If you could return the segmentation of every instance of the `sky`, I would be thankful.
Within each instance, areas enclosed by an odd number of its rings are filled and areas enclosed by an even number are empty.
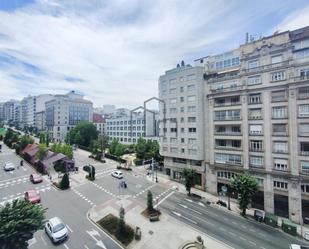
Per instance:
[[[97,107],[107,104],[113,104],[119,107],[134,108],[143,104],[144,100],[158,95],[158,78],[182,60],[192,65],[194,59],[227,51],[236,48],[245,41],[245,33],[267,36],[278,30],[283,31],[296,29],[309,25],[309,0],[262,0],[258,1],[236,0],[191,0],[86,0],[0,0],[0,102],[12,99],[21,99],[25,96],[47,93],[56,94],[63,94],[71,90],[79,91]]]

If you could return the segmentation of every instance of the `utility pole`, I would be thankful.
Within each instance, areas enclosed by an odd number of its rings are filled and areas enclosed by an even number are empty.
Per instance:
[[[152,157],[151,161],[152,167],[152,181],[154,181],[154,160]]]

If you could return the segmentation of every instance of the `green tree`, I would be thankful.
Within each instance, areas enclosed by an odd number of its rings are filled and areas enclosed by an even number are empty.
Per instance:
[[[186,190],[188,191],[188,195],[192,194],[191,193],[191,188],[195,185],[196,175],[196,171],[194,169],[190,169],[186,168],[183,170],[183,174]]]
[[[46,156],[47,152],[46,146],[44,144],[40,144],[39,147],[39,149],[36,155],[37,159],[41,160]]]
[[[103,160],[105,157],[105,151],[108,146],[109,138],[106,134],[101,134],[103,135],[99,135],[98,141],[99,143],[102,155]]]
[[[149,190],[148,189],[147,196],[147,208],[149,212],[152,212],[153,210],[153,196],[151,191]]]
[[[46,138],[45,136],[46,141],[45,142],[47,147],[49,147],[49,135],[50,134],[46,133]]]
[[[73,157],[73,150],[72,146],[68,144],[54,143],[50,148],[50,150],[56,153],[61,153],[68,157],[70,159],[74,158]]]
[[[98,138],[98,133],[95,125],[91,123],[86,121],[83,121],[79,123],[71,130],[70,131],[66,140],[69,141],[70,144],[76,144],[88,147],[90,146],[90,142]]]
[[[29,144],[33,144],[34,142],[34,141],[29,135],[25,135],[21,137],[19,145],[20,145],[20,150],[22,150]]]
[[[238,199],[239,207],[242,211],[242,215],[246,216],[246,210],[248,206],[251,202],[254,195],[258,189],[258,183],[255,177],[247,173],[243,173],[238,175],[232,179],[231,183],[231,187],[235,189],[237,191],[238,195]]]
[[[137,158],[142,160],[146,159],[146,140],[142,138],[139,138],[137,141],[136,145],[135,146],[136,156]]]
[[[120,207],[119,214],[119,218],[117,226],[117,233],[120,238],[125,232],[126,234],[125,223],[125,209],[122,207]]]
[[[70,187],[70,183],[68,174],[66,173],[64,173],[64,174],[61,181],[60,180],[59,188],[65,190],[63,189],[68,189]]]
[[[109,153],[113,155],[115,155],[116,147],[118,146],[119,142],[117,139],[113,139],[110,145],[109,149]]]
[[[45,217],[45,209],[40,205],[34,205],[30,203],[23,200],[15,200],[11,203],[7,203],[3,206],[0,206],[0,241],[1,249],[13,249],[11,248],[27,249],[28,246],[27,241],[33,238],[33,234],[38,230],[43,228],[44,221]]]

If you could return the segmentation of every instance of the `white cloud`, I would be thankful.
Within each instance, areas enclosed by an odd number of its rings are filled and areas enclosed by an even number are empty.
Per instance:
[[[233,11],[238,7],[231,1],[171,1],[161,0],[157,1],[121,0],[104,1],[100,0],[69,0],[65,1],[47,0],[40,0],[34,4],[12,12],[0,12],[0,32],[10,39],[0,39],[0,53],[7,53],[14,56],[19,60],[32,64],[40,68],[44,72],[38,75],[27,71],[22,65],[2,68],[0,63],[0,84],[5,87],[5,91],[0,91],[0,99],[19,98],[29,94],[65,92],[72,89],[81,91],[98,106],[105,104],[114,104],[131,108],[141,105],[145,99],[157,95],[157,81],[159,76],[172,67],[184,57],[190,58],[188,55],[197,53],[209,45],[226,40],[247,24],[252,11],[241,13]],[[12,79],[11,75],[21,74],[25,76],[25,80]],[[65,81],[65,77],[81,79],[81,81]]]
[[[293,12],[286,17],[281,23],[277,25],[273,31],[280,30],[280,31],[293,30],[301,28],[309,25],[309,7],[306,7]]]

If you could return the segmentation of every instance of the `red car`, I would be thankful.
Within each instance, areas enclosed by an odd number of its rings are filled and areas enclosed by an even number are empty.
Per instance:
[[[40,194],[35,190],[29,190],[25,192],[25,196],[24,197],[25,201],[27,201],[33,204],[38,203],[40,203],[41,199]]]
[[[36,174],[34,173],[30,175],[30,181],[33,183],[39,183],[43,181],[42,177],[38,174]]]

